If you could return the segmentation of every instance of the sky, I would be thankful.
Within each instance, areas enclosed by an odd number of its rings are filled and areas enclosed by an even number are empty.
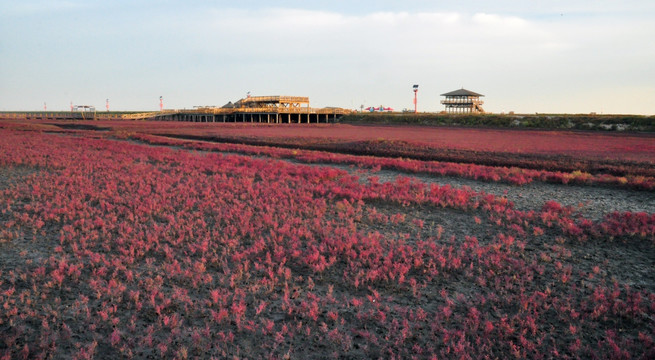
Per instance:
[[[381,105],[398,110],[414,108],[412,85],[418,84],[418,111],[425,112],[443,111],[441,94],[462,88],[483,94],[486,112],[546,113],[655,114],[655,1],[649,0],[450,1],[430,0],[394,1],[387,0],[273,1],[130,0],[103,1],[89,0],[0,0],[0,111],[49,110],[69,110],[71,105],[92,105],[104,111],[107,99],[111,110],[158,110],[160,95],[167,110],[220,105],[245,97],[249,91],[253,96],[279,95],[308,96],[312,107],[336,106],[353,109]]]

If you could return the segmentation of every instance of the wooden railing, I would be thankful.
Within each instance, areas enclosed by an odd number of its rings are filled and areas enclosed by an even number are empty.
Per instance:
[[[241,100],[242,103],[284,103],[282,104],[298,103],[309,104],[309,97],[285,96],[252,96],[254,97],[249,97]]]

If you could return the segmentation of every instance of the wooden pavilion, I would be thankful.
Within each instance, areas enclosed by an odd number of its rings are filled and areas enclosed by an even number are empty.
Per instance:
[[[446,112],[451,113],[477,114],[485,112],[481,105],[485,103],[479,98],[485,95],[479,94],[462,88],[457,90],[442,94],[441,95],[447,98],[440,103],[445,105]]]

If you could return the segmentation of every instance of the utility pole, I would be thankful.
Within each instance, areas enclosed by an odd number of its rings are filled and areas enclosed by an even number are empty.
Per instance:
[[[417,113],[417,94],[419,85],[416,84],[414,85],[413,86],[414,97],[415,113]]]

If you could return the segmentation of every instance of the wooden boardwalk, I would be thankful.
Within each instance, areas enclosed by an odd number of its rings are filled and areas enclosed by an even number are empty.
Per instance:
[[[150,112],[76,112],[72,111],[54,112],[10,112],[0,113],[0,119],[11,120],[136,120],[171,121],[200,122],[242,122],[265,123],[324,123],[333,122],[352,111],[341,108],[310,108],[308,97],[276,96],[261,96],[242,99],[233,104],[229,103],[222,107],[200,107],[193,109],[169,110]]]

